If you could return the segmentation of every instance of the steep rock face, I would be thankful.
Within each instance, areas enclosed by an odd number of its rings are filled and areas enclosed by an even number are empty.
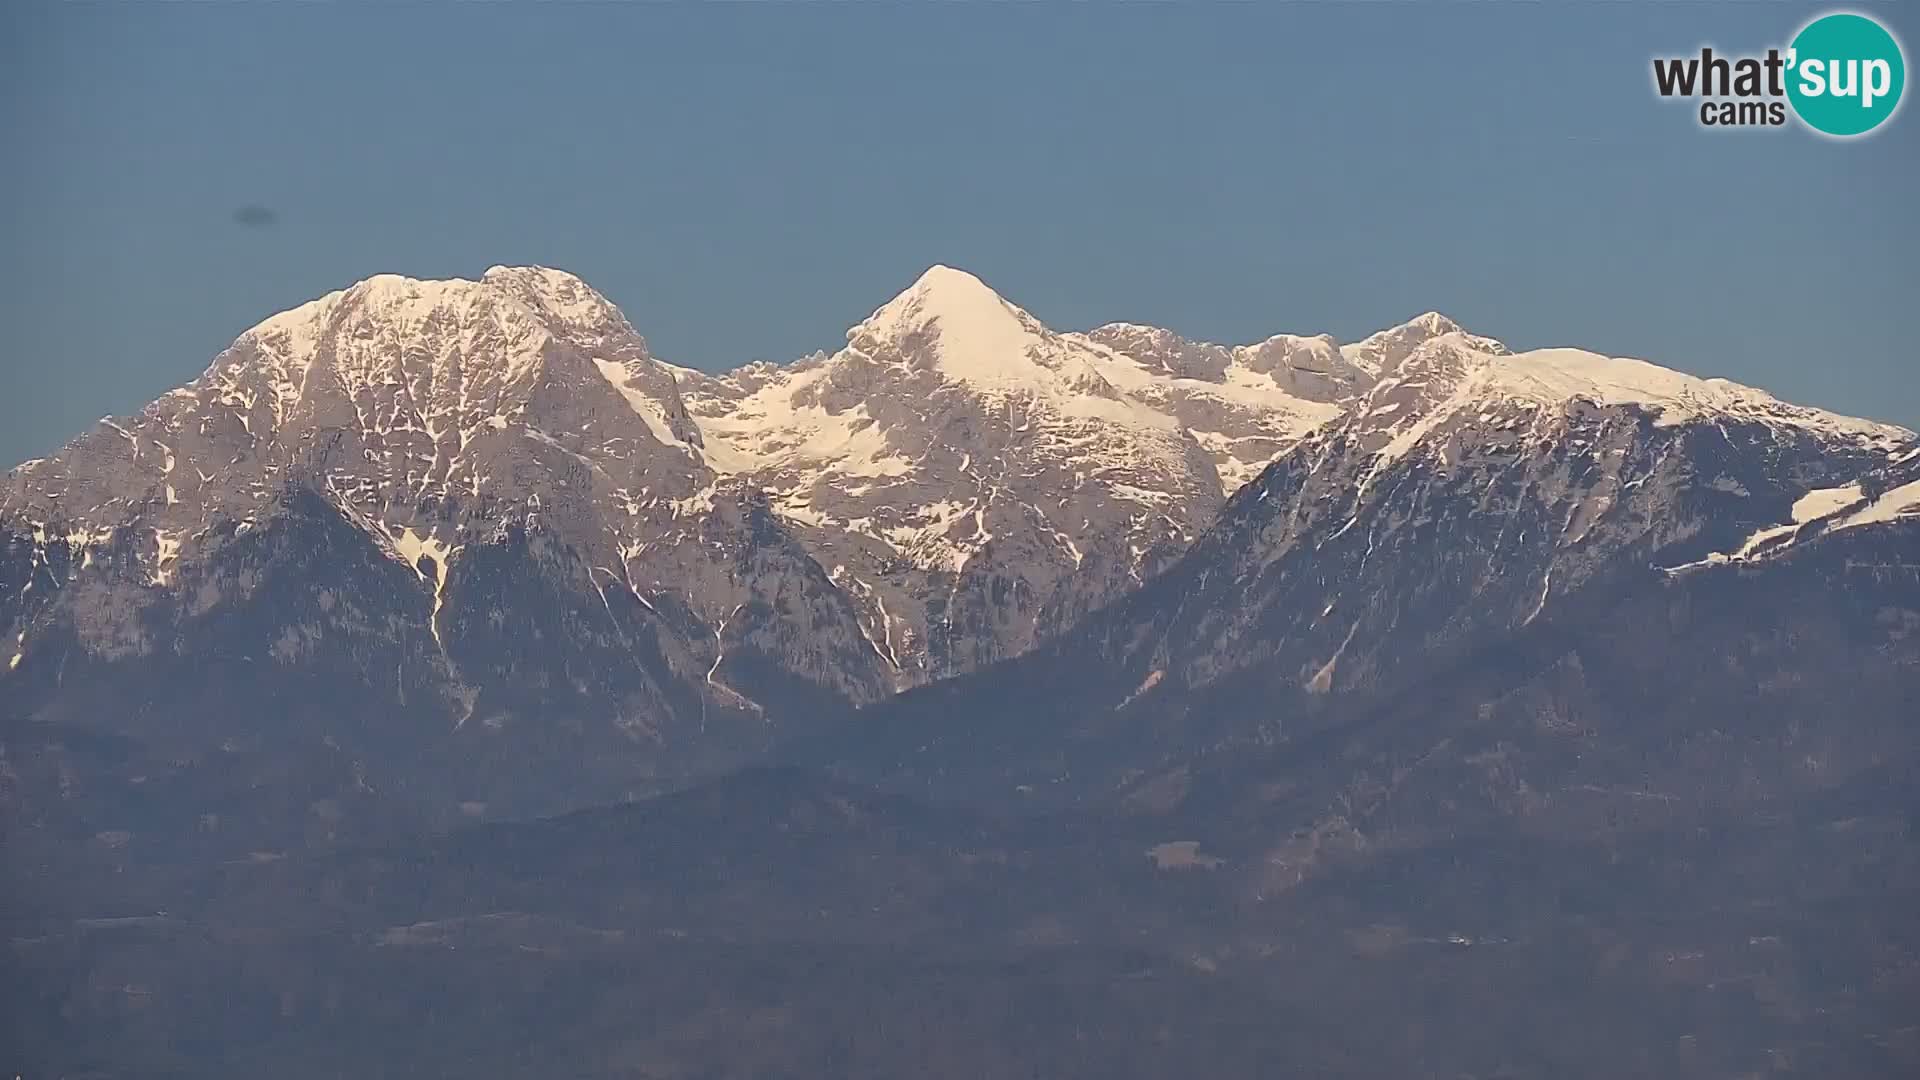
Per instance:
[[[476,281],[420,281],[384,274],[269,319],[244,334],[198,378],[128,420],[104,420],[57,455],[13,470],[0,506],[26,572],[78,572],[117,531],[146,588],[125,587],[112,606],[136,606],[169,589],[222,527],[262,528],[292,485],[320,491],[398,560],[421,571],[415,588],[432,596],[427,626],[451,657],[439,620],[468,560],[510,523],[572,549],[579,561],[573,596],[625,594],[662,612],[714,677],[700,680],[717,702],[763,712],[767,704],[728,682],[726,668],[754,667],[758,683],[856,703],[1018,653],[1157,572],[1209,523],[1226,495],[1263,458],[1338,412],[1367,376],[1325,339],[1280,338],[1244,349],[1169,345],[1167,333],[1058,335],[966,273],[939,266],[849,332],[846,349],[787,367],[756,365],[716,378],[659,362],[617,309],[575,277],[552,269],[495,267]],[[21,664],[38,602],[21,591],[0,607]],[[1166,362],[1167,349],[1224,353],[1224,367]]]
[[[1037,797],[1086,798],[1177,752],[1287,740],[1343,713],[1343,699],[1412,687],[1495,635],[1522,631],[1571,603],[1587,604],[1620,575],[1657,575],[1694,565],[1755,561],[1832,530],[1896,524],[1920,507],[1907,474],[1919,460],[1911,432],[1783,404],[1758,391],[1566,349],[1516,355],[1450,331],[1384,361],[1377,380],[1343,417],[1308,435],[1230,501],[1214,525],[1173,568],[1027,658],[977,678],[919,692],[849,738],[872,746],[835,746],[887,775],[939,780],[950,791],[1023,789]],[[963,718],[1006,716],[1006,726]]]
[[[1153,575],[1211,522],[1223,501],[1282,451],[1346,412],[1406,351],[1459,327],[1433,313],[1346,347],[1327,337],[1280,335],[1250,346],[1224,346],[1192,341],[1158,328],[1116,323],[1084,333],[1056,333],[964,271],[937,266],[849,332],[846,348],[784,367],[759,363],[717,377],[678,368],[681,393],[703,434],[706,461],[767,490],[774,513],[791,526],[862,611],[862,623],[903,687],[967,671],[1024,651]]]
[[[1910,1075],[1918,1047],[1903,1031],[1919,984],[1912,913],[1920,888],[1912,781],[1920,756],[1908,705],[1920,688],[1920,522],[1896,518],[1810,535],[1761,558],[1668,572],[1643,567],[1508,633],[1494,633],[1413,688],[1334,696],[1340,716],[1267,746],[1197,746],[1208,713],[1256,710],[1271,699],[1256,670],[1238,672],[1167,720],[1186,729],[1170,759],[1102,792],[1091,813],[1020,815],[938,806],[790,770],[752,770],[645,803],[322,853],[264,851],[144,893],[136,857],[153,819],[121,809],[101,841],[0,815],[11,860],[63,867],[83,848],[104,864],[100,878],[49,875],[0,894],[0,909],[27,899],[8,947],[22,976],[4,984],[27,1063],[111,1071],[161,1060],[216,1075],[242,1046],[255,1058],[379,1069],[420,1044],[421,1024],[439,1025],[464,1059],[431,1067],[466,1074],[501,1061],[572,1062],[589,1075],[617,1055],[742,1076],[816,1060],[817,1071],[842,1076],[862,1033],[878,1027],[876,1077],[955,1060],[948,1037],[926,1047],[897,1033],[953,1030],[925,1001],[1019,1023],[980,1035],[992,1047],[1058,1028],[1100,1057],[1047,1059],[1048,1075],[1165,1075],[1202,1060],[1211,1076],[1271,1076],[1278,1060],[1307,1075],[1745,1076],[1769,1070],[1848,1076]],[[939,954],[994,959],[996,1004],[953,1006],[955,971]],[[132,893],[147,918],[68,921],[71,900]],[[1098,731],[1140,728],[1131,712],[1090,717],[1071,765],[1102,768]],[[1031,999],[1005,1000],[1070,956],[1110,959]],[[1024,713],[972,694],[991,729],[1031,727],[1035,695]],[[952,1075],[1017,1074],[1041,1058],[1018,1041],[1020,1067],[966,1062]],[[1152,994],[1138,1013],[1099,1003],[1108,984]],[[183,1027],[220,1032],[218,1054],[172,1036]],[[18,757],[9,762],[36,793],[57,783]],[[854,956],[858,971],[823,998],[820,979]],[[904,700],[995,678],[1008,664]],[[336,1038],[346,1021],[385,1040]],[[1032,760],[1011,754],[996,763],[1016,775]],[[957,764],[941,744],[916,759]],[[739,1031],[760,1056],[742,1063]],[[825,1028],[830,1052],[808,1055]],[[826,999],[846,1012],[804,1011]]]
[[[1240,494],[1174,577],[1155,586],[1184,604],[1107,638],[1109,652],[1148,661],[1140,674],[1198,685],[1251,664],[1292,675],[1298,687],[1317,694],[1406,676],[1403,665],[1481,628],[1522,626],[1602,572],[1620,565],[1672,564],[1740,542],[1761,525],[1784,519],[1808,492],[1837,486],[1884,464],[1913,441],[1906,431],[1784,405],[1757,391],[1684,376],[1645,364],[1565,350],[1511,355],[1458,333],[1431,339],[1389,367],[1346,416],[1307,437]]]
[[[1279,335],[1255,345],[1233,347],[1190,341],[1166,330],[1132,324],[1108,324],[1080,336],[1103,350],[1097,365],[1104,376],[1133,395],[1176,416],[1210,454],[1229,494],[1259,473],[1266,464],[1306,434],[1340,415],[1372,382],[1371,374],[1347,361],[1332,338]]]
[[[713,459],[750,477],[864,613],[869,635],[906,685],[1017,654],[1053,629],[1153,572],[1205,525],[1222,499],[1221,482],[1207,456],[1174,417],[1123,392],[1101,375],[1105,352],[1050,330],[966,273],[938,266],[850,331],[846,349],[784,369],[751,368],[719,379],[690,376],[688,394]]]
[[[892,684],[849,604],[753,489],[709,469],[673,376],[612,306],[573,277],[549,270],[495,268],[478,281],[423,282],[381,276],[268,320],[246,333],[200,378],[125,421],[107,420],[55,457],[15,469],[0,504],[7,540],[0,624],[10,639],[7,698],[61,714],[88,697],[68,674],[87,666],[100,694],[138,701],[155,664],[199,664],[207,654],[244,657],[258,666],[228,703],[235,714],[279,699],[324,672],[368,695],[355,709],[400,717],[499,767],[504,790],[537,787],[533,765],[596,756],[608,795],[736,761],[777,735],[783,717],[875,699]],[[353,671],[328,669],[317,656],[383,649],[394,653]],[[282,580],[284,601],[246,614],[258,581]],[[308,592],[337,605],[309,611]],[[217,692],[219,677],[188,679]],[[364,590],[365,606],[337,606]]]
[[[1211,522],[1225,498],[1274,456],[1347,413],[1415,348],[1459,328],[1433,313],[1346,347],[1327,337],[1277,336],[1252,346],[1214,346],[1128,323],[1059,335],[967,273],[938,266],[849,332],[847,348],[784,367],[760,364],[716,377],[659,362],[617,309],[574,276],[546,268],[493,268],[475,282],[376,277],[267,320],[240,337],[203,375],[127,421],[106,420],[55,457],[16,468],[0,501],[9,527],[78,560],[123,526],[144,531],[139,559],[156,589],[194,559],[217,521],[256,527],[290,483],[325,492],[409,564],[441,603],[466,552],[512,520],[576,550],[594,594],[614,587],[673,615],[692,652],[723,661],[728,633],[782,643],[770,669],[855,703],[1020,653],[1160,571]],[[783,566],[738,557],[709,519],[744,520],[761,512]],[[17,638],[30,619],[0,611]],[[810,561],[825,569],[831,590],[820,589]],[[751,599],[772,589],[785,598],[775,605]],[[749,563],[759,585],[738,578]]]
[[[348,500],[409,511],[420,503],[489,497],[519,501],[568,479],[569,467],[591,452],[617,490],[667,502],[699,489],[698,463],[597,369],[600,363],[648,367],[645,345],[608,306],[600,313],[615,321],[592,332],[547,321],[551,312],[517,298],[535,273],[495,268],[480,281],[425,282],[382,275],[269,319],[242,335],[203,375],[126,422],[106,420],[54,458],[16,469],[5,504],[9,513],[84,522],[145,508],[157,528],[186,532],[220,516],[244,518],[250,505],[274,497],[289,474],[328,482]],[[663,417],[685,410],[669,393],[647,404]],[[585,289],[575,279],[554,276],[556,289]]]
[[[1750,1076],[1786,1045],[1819,1075],[1907,1074],[1914,977],[1913,710],[1920,664],[1920,449],[1909,432],[1788,405],[1752,389],[1567,349],[1515,354],[1431,315],[1352,345],[1287,337],[1244,348],[1201,345],[1137,326],[1058,336],[967,279],[939,272],[875,314],[837,355],[712,378],[666,367],[585,287],[547,271],[495,271],[483,283],[372,282],[242,342],[205,380],[14,475],[0,520],[0,925],[26,978],[7,983],[15,1039],[55,1071],[219,1067],[166,1033],[227,1022],[222,1047],[338,1071],[390,1063],[450,1014],[482,1049],[448,1070],[669,1062],[691,1072],[788,1066],[828,1027],[818,1072],[847,1074],[849,1039],[879,1029],[875,1076],[952,1054],[894,1047],[893,1031],[940,1030],[946,971],[915,949],[1014,950],[1013,988],[1067,944],[1126,951],[1028,1002],[1041,1011],[1099,985],[1153,997],[1054,1025],[1100,1053],[1087,1075],[1164,1074],[1226,1041],[1220,1074],[1269,1075],[1288,1047],[1244,1042],[1290,1002],[1301,1030],[1361,1022],[1337,1060],[1301,1058],[1302,1072]],[[751,771],[655,802],[420,840],[407,832],[639,796],[772,753],[978,809],[935,808],[790,771]],[[732,949],[859,938],[886,946],[844,979],[868,999],[818,993],[819,962],[729,962]],[[904,695],[831,737],[775,749],[847,703],[1037,642],[1037,650]],[[342,1011],[392,1028],[387,1043],[337,1039]],[[551,995],[562,984],[600,1004],[583,1027]],[[1223,488],[1271,447],[1280,457],[1217,510]],[[996,981],[972,1009],[1014,1019]],[[1423,1023],[1382,1035],[1381,1002]],[[1156,545],[1199,534],[1158,576]],[[1049,641],[1048,629],[1108,596],[1113,602]],[[684,1018],[636,1039],[633,1015]],[[1080,810],[1008,821],[1008,807]],[[501,971],[525,990],[501,1011]]]
[[[595,596],[571,549],[515,525],[474,546],[437,601],[420,576],[321,496],[296,488],[244,533],[229,521],[203,539],[203,557],[181,565],[172,589],[148,586],[136,546],[109,543],[65,588],[35,625],[27,656],[6,685],[7,723],[61,726],[132,738],[181,763],[248,760],[253,770],[295,769],[305,755],[342,756],[356,770],[356,789],[429,822],[448,820],[462,803],[490,803],[498,812],[549,812],[587,794],[616,799],[697,763],[713,768],[764,744],[766,724],[759,716],[714,701],[701,680],[705,667],[668,622],[625,593]]]
[[[201,377],[128,420],[107,420],[55,457],[16,468],[0,496],[0,676],[11,703],[59,712],[76,683],[46,682],[69,670],[136,700],[144,663],[209,649],[255,656],[293,680],[336,632],[350,654],[375,624],[398,645],[399,677],[359,670],[360,712],[403,714],[499,772],[502,792],[578,753],[594,753],[603,792],[639,790],[728,764],[854,705],[1058,642],[1099,682],[1099,708],[1175,686],[1195,690],[1257,666],[1286,694],[1311,699],[1412,677],[1422,662],[1487,629],[1521,626],[1617,565],[1747,559],[1819,528],[1831,511],[1870,512],[1872,469],[1911,457],[1909,432],[1788,405],[1749,388],[1565,349],[1516,355],[1432,312],[1353,344],[1289,335],[1223,347],[1128,323],[1058,334],[966,273],[938,266],[853,328],[838,353],[711,376],[659,362],[617,309],[575,277],[545,268],[493,268],[475,282],[377,277],[269,319],[240,337]],[[339,596],[372,588],[356,619],[287,602],[254,621],[216,617],[272,572]],[[321,566],[286,539],[311,532],[348,561]]]

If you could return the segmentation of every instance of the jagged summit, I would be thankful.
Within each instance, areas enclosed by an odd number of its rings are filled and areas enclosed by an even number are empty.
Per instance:
[[[604,303],[604,298],[580,277],[566,270],[537,264],[515,265],[495,264],[482,273],[480,280],[489,283],[510,283],[561,296],[589,297]]]
[[[29,522],[71,521],[95,532],[138,515],[165,548],[190,556],[219,521],[261,519],[289,483],[315,484],[395,530],[431,535],[422,515],[439,514],[443,533],[449,506],[499,503],[501,515],[555,508],[554,486],[590,466],[630,509],[687,498],[704,483],[698,436],[670,371],[651,359],[645,343],[612,304],[572,274],[541,267],[493,267],[479,279],[423,280],[395,274],[376,275],[264,320],[240,335],[199,378],[161,397],[132,418],[106,420],[55,456],[15,471],[0,508]]]
[[[461,279],[434,281],[380,274],[265,320],[241,335],[211,366],[202,382],[219,385],[239,403],[251,408],[251,399],[263,392],[271,403],[276,427],[293,415],[316,373],[349,394],[411,376],[481,380],[500,389],[533,373],[554,335],[536,312],[491,283]]]
[[[320,487],[391,547],[445,552],[436,572],[447,581],[503,520],[540,522],[591,558],[596,589],[614,580],[636,594],[664,582],[707,628],[739,627],[737,590],[690,586],[684,545],[740,498],[758,501],[857,615],[865,643],[902,686],[1009,655],[1151,575],[1211,525],[1221,503],[1294,448],[1340,441],[1365,459],[1350,471],[1359,490],[1405,459],[1451,468],[1463,446],[1520,446],[1526,453],[1555,454],[1577,401],[1620,409],[1617,422],[1675,428],[1748,427],[1855,455],[1911,445],[1911,432],[1783,403],[1759,390],[1570,349],[1517,354],[1431,310],[1352,343],[1282,332],[1248,345],[1216,345],[1143,324],[1111,323],[1083,333],[1059,333],[967,271],[936,264],[849,330],[845,348],[785,365],[759,363],[716,375],[662,363],[615,305],[577,276],[549,266],[493,266],[473,280],[377,275],[260,322],[221,354],[204,375],[125,420],[107,420],[57,455],[18,467],[0,492],[0,516],[75,541],[82,562],[108,532],[136,522],[152,582],[198,560],[221,522],[264,523],[289,483]]]
[[[631,337],[644,352],[644,342],[612,303],[577,276],[561,270],[537,266],[492,266],[479,278],[422,279],[396,274],[377,274],[265,319],[241,335],[239,340],[282,341],[296,347],[311,344],[327,327],[344,319],[374,320],[400,331],[418,330],[438,320],[468,325],[488,318],[503,323],[522,319],[560,337],[599,341],[617,332]]]
[[[751,366],[717,377],[691,377],[688,393],[714,462],[751,477],[824,558],[835,581],[861,604],[876,648],[910,680],[956,671],[1027,646],[1039,630],[1142,576],[1201,526],[1222,497],[1221,482],[1203,450],[1170,412],[1127,392],[1108,378],[1110,351],[1077,335],[1059,334],[967,272],[937,265],[848,331],[845,349],[782,368]]]
[[[1465,332],[1460,323],[1437,311],[1428,311],[1394,326],[1380,330],[1353,344],[1357,346],[1372,342],[1403,341],[1423,341],[1449,333]],[[1207,345],[1215,343],[1185,337],[1177,331],[1153,325],[1124,321],[1112,321],[1086,331],[1087,336],[1128,337],[1159,341],[1177,341],[1190,345]],[[1303,334],[1280,332],[1252,345],[1274,342],[1291,342],[1298,343],[1319,342],[1339,344],[1331,334]]]
[[[310,391],[339,393],[355,399],[396,386],[405,387],[404,398],[431,413],[452,408],[442,397],[451,396],[465,413],[478,400],[502,405],[489,415],[509,415],[541,379],[544,363],[556,350],[570,350],[594,360],[640,366],[651,361],[647,346],[614,305],[576,276],[550,268],[495,266],[478,279],[418,279],[395,274],[376,275],[269,318],[246,331],[216,359],[201,380],[180,392],[212,389],[225,404],[249,410],[266,401],[274,429],[331,419],[301,415]],[[670,399],[670,376],[651,389]],[[664,412],[681,411],[668,400]]]
[[[1474,348],[1482,352],[1498,353],[1507,351],[1504,345],[1493,339],[1469,334],[1455,321],[1436,311],[1429,311],[1396,326],[1379,331],[1355,343],[1341,347],[1342,355],[1352,364],[1376,378],[1388,375],[1416,349],[1427,342],[1450,335],[1462,335],[1470,339]]]
[[[493,265],[477,278],[422,278],[396,273],[377,273],[265,319],[254,329],[294,324],[338,307],[342,303],[365,303],[388,308],[439,306],[471,300],[493,289],[513,289],[520,297],[544,302],[560,301],[611,309],[612,305],[581,278],[566,271],[537,265],[520,266]]]
[[[1456,321],[1437,311],[1430,310],[1408,320],[1395,330],[1413,330],[1435,336],[1447,333],[1463,332],[1464,328]]]

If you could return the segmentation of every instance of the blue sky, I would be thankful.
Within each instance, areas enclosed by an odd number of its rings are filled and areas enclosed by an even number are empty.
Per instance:
[[[1213,340],[1251,341],[1281,330],[1352,337],[1434,307],[1518,347],[1569,343],[1757,384],[1795,400],[1920,426],[1914,330],[1920,119],[1909,106],[1880,135],[1845,145],[1790,131],[1711,133],[1651,91],[1650,56],[1782,44],[1818,7],[1767,5],[854,6],[20,4],[0,9],[1,246],[0,460],[44,454],[103,414],[127,412],[198,373],[233,336],[264,316],[377,272],[473,276],[495,263],[539,262],[576,271],[620,304],[663,358],[710,368],[822,349],[935,261],[962,266],[1061,329],[1126,318]],[[1897,7],[1868,7],[1909,44],[1920,41],[1920,18]],[[271,208],[272,226],[242,227],[236,209]]]

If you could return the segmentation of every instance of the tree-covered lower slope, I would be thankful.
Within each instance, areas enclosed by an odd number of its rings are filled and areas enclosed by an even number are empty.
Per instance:
[[[126,789],[162,756],[138,743],[49,729],[8,759],[6,1051],[33,1075],[818,1077],[957,1076],[1903,1076],[1919,1068],[1920,829],[1920,526],[1898,522],[1808,539],[1764,560],[1672,574],[1651,570],[1598,580],[1540,619],[1436,657],[1406,682],[1356,694],[1287,693],[1290,680],[1253,668],[1202,687],[1152,686],[1121,708],[1090,709],[1097,672],[1025,660],[913,695],[794,755],[826,767],[756,769],[656,799],[525,823],[481,824],[421,839],[368,826],[332,846],[276,836],[343,763],[263,788],[208,767],[175,769],[142,803],[88,796],[87,768],[118,768]],[[254,833],[185,816],[221,790]]]

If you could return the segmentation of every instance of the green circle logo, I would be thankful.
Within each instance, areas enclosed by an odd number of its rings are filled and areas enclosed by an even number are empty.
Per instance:
[[[1904,86],[1904,59],[1898,43],[1886,29],[1869,17],[1850,13],[1835,13],[1816,19],[1801,30],[1789,46],[1787,95],[1797,116],[1810,127],[1829,136],[1848,137],[1866,134],[1887,120],[1897,110]]]

